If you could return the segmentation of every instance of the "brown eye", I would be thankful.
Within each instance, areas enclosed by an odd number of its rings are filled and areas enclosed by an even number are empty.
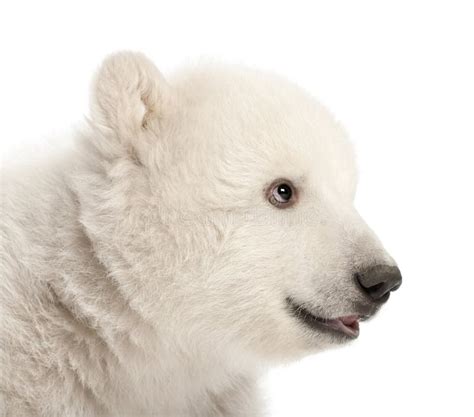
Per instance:
[[[279,208],[285,208],[292,205],[295,199],[295,191],[293,186],[290,181],[282,180],[277,181],[270,187],[269,198],[270,203]]]

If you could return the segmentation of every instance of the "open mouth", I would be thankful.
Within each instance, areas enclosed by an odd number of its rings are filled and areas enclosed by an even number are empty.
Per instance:
[[[335,318],[324,318],[316,316],[290,298],[288,298],[287,302],[294,316],[308,326],[319,331],[328,331],[354,339],[358,337],[359,333],[359,321],[364,320],[366,316],[353,315],[343,316]]]

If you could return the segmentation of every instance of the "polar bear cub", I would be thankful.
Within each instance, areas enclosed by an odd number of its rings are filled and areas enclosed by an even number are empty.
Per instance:
[[[373,315],[401,283],[400,270],[353,206],[357,175],[352,149],[343,130],[328,111],[300,88],[276,76],[249,69],[214,65],[195,66],[166,80],[143,54],[126,52],[107,57],[94,80],[90,117],[77,135],[75,149],[26,170],[10,170],[2,176],[0,315],[0,391],[6,416],[163,416],[257,416],[262,411],[256,381],[269,365],[294,360],[359,336],[359,322]]]

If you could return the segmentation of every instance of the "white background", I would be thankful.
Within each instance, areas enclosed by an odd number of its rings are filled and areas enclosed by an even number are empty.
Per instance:
[[[389,1],[263,2],[100,1],[56,1],[2,2],[0,13],[0,139],[5,161],[11,161],[18,147],[32,148],[80,121],[88,108],[89,79],[105,55],[119,49],[137,49],[149,55],[165,74],[189,59],[205,56],[274,70],[306,87],[333,111],[346,126],[357,148],[361,173],[357,202],[359,209],[400,264],[405,282],[377,319],[362,326],[360,338],[349,347],[321,354],[272,372],[265,383],[271,417],[316,416],[474,416],[473,313],[474,269],[473,265],[474,99],[474,3],[467,1]]]

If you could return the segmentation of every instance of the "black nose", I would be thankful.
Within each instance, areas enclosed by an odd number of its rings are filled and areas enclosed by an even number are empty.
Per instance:
[[[386,301],[381,299],[384,298],[388,299],[388,294],[392,291],[398,290],[402,282],[402,277],[399,268],[396,266],[382,265],[375,265],[359,272],[355,274],[356,281],[359,283],[364,292],[374,300]]]

